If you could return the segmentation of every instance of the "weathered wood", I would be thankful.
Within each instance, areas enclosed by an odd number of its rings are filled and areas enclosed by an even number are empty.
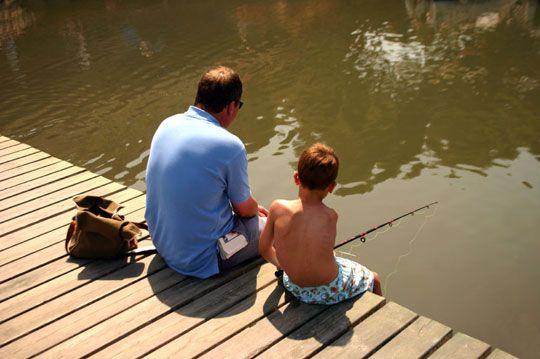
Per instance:
[[[28,240],[0,251],[0,267],[2,267],[2,272],[6,270],[5,265],[15,262],[22,258],[33,254],[37,254],[34,260],[35,263],[47,263],[52,257],[40,252],[45,250],[58,243],[63,244],[67,230],[67,224],[71,218],[71,215],[66,215],[62,222],[66,225],[32,239]],[[138,191],[131,189],[127,189],[107,197],[110,199],[116,201],[125,205],[127,210],[121,210],[122,214],[128,215],[126,219],[134,221],[140,221],[144,219],[144,215],[145,197]],[[21,265],[19,260],[18,269],[19,273],[27,267]],[[0,273],[0,278],[3,278],[3,273]],[[63,250],[57,253],[64,252]]]
[[[45,321],[41,318],[40,323],[49,323],[41,326],[36,330],[26,329],[27,334],[0,349],[0,357],[4,357],[8,354],[17,357],[30,357],[57,345],[76,334],[92,327],[108,319],[137,304],[142,302],[183,281],[185,277],[168,268],[159,269],[161,261],[157,255],[144,270],[149,270],[150,266],[155,272],[142,280],[137,277],[131,284],[125,285],[93,302],[87,300],[95,296],[94,291],[99,295],[103,289],[102,284],[114,283],[116,281],[96,281],[83,288],[86,292],[81,292],[83,301],[79,302],[78,297],[79,291],[73,292],[70,298],[63,296],[54,302],[43,307],[50,314],[44,313]],[[39,316],[40,312],[30,312],[34,316]],[[125,270],[133,270],[128,265]],[[119,270],[115,275],[122,275]],[[65,306],[69,311],[62,310]],[[152,285],[147,284],[150,280]]]
[[[6,148],[0,149],[0,157],[7,155],[23,150],[30,148],[30,146],[26,144],[20,143],[13,146],[8,147]]]
[[[139,356],[168,341],[188,332],[195,327],[209,320],[247,297],[253,298],[254,293],[276,281],[274,274],[275,267],[269,263],[252,270],[233,280],[181,308],[155,321],[117,342],[97,353],[95,357],[111,357],[115,356],[132,357]],[[251,322],[244,322],[245,327]]]
[[[252,262],[248,265],[234,268],[226,273],[203,280],[193,278],[189,278],[164,291],[160,295],[148,299],[143,302],[124,311],[116,316],[97,325],[65,341],[41,355],[47,358],[70,357],[80,357],[99,349],[114,340],[137,330],[160,318],[206,294],[252,269],[261,262]]]
[[[359,324],[348,331],[315,356],[318,358],[346,358],[350,357],[363,358],[371,355],[418,317],[417,314],[393,302],[389,302],[380,309]]]
[[[356,325],[381,307],[385,302],[385,298],[367,292],[360,298],[350,301],[344,302],[333,306],[288,335],[277,343],[261,354],[261,358],[303,358],[312,355],[344,333],[351,327]]]
[[[163,270],[166,266],[162,259],[158,256],[153,255],[142,258],[135,262],[130,263],[115,271],[71,292],[67,292],[63,295],[53,299],[44,304],[23,313],[14,320],[5,321],[0,328],[0,343],[6,344],[31,332],[38,328],[43,328],[42,334],[47,336],[55,332],[46,329],[45,325],[53,322],[59,318],[71,315],[71,322],[77,323],[82,330],[88,327],[89,323],[94,323],[95,318],[87,317],[78,319],[77,310],[87,306],[110,295],[115,295],[108,303],[123,307],[123,301],[133,301],[138,302],[148,298],[148,289],[144,295],[132,290],[136,288],[125,289],[132,284],[145,278],[149,275]],[[167,275],[170,287],[186,278],[180,275]],[[69,325],[72,336],[78,332],[73,325]],[[142,291],[140,283],[135,287]],[[96,306],[92,309],[95,315]],[[119,290],[123,293],[116,294]],[[102,321],[106,317],[100,317]]]
[[[421,316],[393,339],[374,354],[371,358],[421,358],[426,357],[447,341],[452,336],[452,329],[434,320]]]
[[[0,172],[0,186],[1,185],[6,182],[1,182],[2,181],[12,180],[18,177],[48,166],[62,162],[64,162],[57,158],[53,157],[48,157],[14,168],[8,171]]]
[[[82,168],[78,167],[69,167],[59,171],[46,174],[44,172],[43,176],[34,179],[8,188],[4,188],[0,189],[0,201],[4,200],[11,197],[23,195],[25,192],[29,192],[36,189],[47,185],[54,182],[59,181],[86,171]]]
[[[3,149],[18,145],[20,142],[14,140],[8,139],[9,140],[1,141],[0,142],[0,149]]]
[[[67,199],[50,205],[46,207],[30,212],[24,214],[11,219],[6,222],[0,223],[0,237],[7,235],[13,232],[45,220],[58,214],[67,212],[75,208],[71,199]],[[82,192],[78,193],[73,193],[73,195],[84,194],[88,194],[102,196],[106,196],[119,191],[125,188],[124,186],[114,183],[109,183],[99,187],[95,187],[95,182],[90,181],[91,184],[78,187]]]
[[[434,352],[430,357],[436,359],[451,358],[455,359],[464,358],[485,358],[490,352],[490,345],[462,333],[457,333],[443,345]]]
[[[153,358],[175,357],[180,358],[191,358],[200,355],[216,346],[243,329],[256,322],[288,302],[282,287],[272,283],[265,288],[238,303],[222,313],[186,333],[176,332],[177,338],[145,356]],[[141,353],[145,353],[152,344],[152,337],[143,336],[142,333],[147,333],[144,328],[140,336],[144,342],[138,342],[136,349],[124,348],[123,354],[128,357],[136,354],[136,350],[141,346]],[[173,324],[165,330],[167,338],[170,332],[174,332],[177,327]]]
[[[9,171],[18,167],[32,163],[52,156],[48,154],[43,152],[36,152],[36,153],[7,162],[0,164],[0,172]]]
[[[68,260],[64,245],[64,240],[67,229],[62,228],[62,230],[53,231],[57,236],[52,240],[60,240],[50,246],[13,261],[1,267],[0,278],[0,290],[4,296],[12,295],[24,291],[77,268],[88,264],[91,260],[82,260],[72,261]],[[141,246],[149,245],[148,234],[142,238]],[[140,216],[136,219],[131,217],[127,219],[139,220]],[[139,213],[144,215],[144,209]]]
[[[2,266],[2,273],[0,276],[4,279],[0,284],[0,291],[4,299],[18,294],[37,286],[45,283],[50,280],[70,271],[89,264],[92,260],[86,260],[82,259],[76,260],[69,260],[65,253],[65,249],[59,246],[60,251],[53,255],[58,258],[53,258],[48,262],[42,261],[43,265],[33,271],[21,272],[12,272],[20,264],[16,262],[11,265]],[[129,218],[136,221],[141,221],[144,214],[144,210],[140,210]],[[63,245],[63,240],[58,244]],[[140,245],[145,245],[144,242]],[[38,255],[41,253],[37,251]]]
[[[489,359],[517,359],[517,358],[510,354],[502,351],[503,350],[497,349],[494,350],[494,351],[490,353],[487,357]]]
[[[42,167],[8,179],[0,182],[0,194],[14,187],[19,186],[31,181],[38,180],[44,176],[51,175],[59,171],[60,171],[75,167],[73,165],[64,161],[60,161],[53,164],[51,164],[45,167]]]
[[[13,232],[3,235],[0,231],[0,252],[10,248],[21,244],[48,233],[61,227],[65,227],[70,221],[72,217],[72,214],[67,215],[64,211],[47,219],[34,223],[30,226],[25,227]],[[130,188],[126,188],[111,194],[103,193],[111,187],[106,187],[91,191],[91,194],[107,196],[107,197],[120,202],[129,200],[131,198],[137,197],[140,192]],[[75,209],[74,202],[70,208]]]
[[[0,214],[3,216],[0,222],[4,222],[19,215],[24,214],[60,201],[66,199],[72,198],[76,193],[81,192],[81,188],[88,188],[88,186],[95,187],[112,182],[110,180],[87,171],[85,172],[72,176],[60,181],[54,182],[6,199],[0,201]]]
[[[0,324],[13,319],[30,310],[32,310],[65,294],[73,290],[78,289],[97,279],[104,277],[124,267],[130,265],[129,258],[120,258],[112,260],[95,260],[88,263],[84,266],[75,268],[75,269],[32,288],[9,297],[0,302]],[[7,282],[10,283],[18,279]]]
[[[42,153],[38,150],[30,147],[23,150],[19,151],[0,157],[0,165],[7,163],[14,160],[28,156],[32,154],[38,153]]]
[[[322,305],[310,305],[299,302],[295,300],[278,309],[248,328],[241,331],[228,340],[214,348],[210,351],[202,356],[204,358],[221,358],[226,357],[233,358],[250,358],[265,350],[273,344],[325,310],[330,307]]]

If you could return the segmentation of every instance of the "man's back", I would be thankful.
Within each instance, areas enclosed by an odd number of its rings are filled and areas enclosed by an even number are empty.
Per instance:
[[[239,139],[220,126],[218,121],[206,112],[192,106],[186,113],[173,116],[163,121],[153,138],[147,170],[147,200],[146,217],[155,246],[168,264],[180,273],[205,278],[219,272],[216,251],[216,240],[233,229],[234,219],[230,202],[241,202],[247,199],[250,195],[246,169],[246,159],[245,148]]]
[[[337,267],[334,256],[333,247],[335,242],[337,215],[334,210],[327,207],[321,202],[310,205],[305,205],[299,200],[292,201],[277,201],[278,211],[274,226],[274,232],[276,255],[282,268],[295,284],[306,287],[318,286],[329,283],[337,276]]]

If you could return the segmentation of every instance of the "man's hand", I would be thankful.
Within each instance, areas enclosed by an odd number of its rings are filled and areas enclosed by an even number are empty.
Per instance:
[[[258,216],[261,217],[268,217],[269,213],[269,212],[264,206],[258,205]]]

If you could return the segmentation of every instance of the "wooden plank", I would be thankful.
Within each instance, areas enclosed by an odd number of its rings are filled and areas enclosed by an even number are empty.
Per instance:
[[[0,149],[4,149],[7,148],[20,144],[20,142],[13,140],[7,139],[9,140],[1,141],[0,144]]]
[[[458,333],[449,340],[432,354],[430,358],[438,359],[447,358],[452,358],[456,359],[463,358],[485,358],[490,352],[491,346],[479,340],[462,333]]]
[[[67,292],[51,300],[44,304],[22,313],[14,319],[4,322],[0,327],[0,342],[2,346],[15,341],[38,329],[43,328],[41,335],[48,335],[53,334],[54,338],[57,334],[45,327],[61,318],[71,315],[71,323],[77,323],[78,327],[86,328],[93,323],[96,324],[97,315],[103,320],[108,318],[95,313],[97,308],[103,308],[98,301],[112,295],[107,301],[108,305],[113,305],[113,311],[120,312],[127,309],[126,304],[132,302],[136,303],[148,298],[151,294],[142,287],[149,287],[147,280],[142,280],[165,269],[166,265],[162,259],[156,255],[141,258],[135,262],[130,263],[98,280],[92,281],[74,291]],[[157,277],[167,280],[168,288],[184,280],[184,276],[170,273],[166,275]],[[85,311],[86,313],[93,312],[92,316],[80,317],[77,311],[88,306],[94,307]],[[68,324],[71,336],[77,334],[74,324]],[[53,338],[49,338],[49,345],[52,345]],[[161,288],[164,284],[158,283],[157,288]],[[63,325],[70,323],[63,319]],[[146,292],[141,296],[140,290]],[[129,288],[134,284],[134,288]],[[36,334],[32,338],[37,338]],[[138,291],[134,292],[135,287]]]
[[[14,246],[16,246],[48,233],[61,227],[66,228],[72,217],[72,215],[68,215],[65,213],[61,213],[39,222],[35,223],[30,226],[23,228],[9,234],[2,236],[0,231],[0,252],[4,251]],[[130,188],[126,188],[113,194],[107,195],[103,189],[107,189],[107,187],[96,190],[93,190],[91,194],[102,195],[120,202],[129,200],[130,198],[134,198],[140,192]],[[75,208],[74,203],[70,206],[74,210]]]
[[[275,283],[276,279],[274,275],[275,267],[270,264],[265,264],[229,282],[185,306],[180,310],[175,311],[149,324],[138,331],[132,333],[95,354],[96,357],[112,357],[116,355],[126,357],[136,357],[146,353],[159,346],[185,333],[189,333],[195,327],[212,320],[216,316],[226,316],[223,312],[232,307],[248,300],[251,305],[256,301],[256,297],[267,296],[271,293],[267,291],[256,293],[263,288],[274,290],[275,286],[268,287],[271,283]],[[245,321],[240,322],[238,317],[234,319],[239,324],[246,326],[253,322],[248,317],[244,317]],[[213,333],[214,337],[220,333]]]
[[[20,151],[13,153],[0,157],[0,165],[4,164],[14,160],[28,156],[32,154],[33,154],[41,152],[37,149],[33,148],[30,147]]]
[[[50,174],[73,167],[73,165],[68,162],[63,161],[59,161],[46,167],[42,167],[5,180],[0,182],[0,193],[12,188],[12,187],[24,184],[30,181],[36,180]]]
[[[45,187],[59,181],[69,179],[67,178],[86,172],[91,173],[80,167],[69,167],[60,171],[47,174],[33,180],[24,183],[0,190],[0,206],[4,208],[2,204],[3,200],[17,196],[27,198],[32,196],[32,192],[36,191],[40,188]]]
[[[48,154],[43,152],[39,152],[20,158],[4,163],[0,164],[0,172],[3,172],[12,170],[18,167],[32,163],[46,158],[51,157],[52,156]]]
[[[0,293],[2,293],[2,301],[46,282],[81,266],[84,266],[93,261],[89,260],[79,259],[75,260],[67,257],[65,250],[62,246],[60,251],[52,255],[55,256],[47,262],[38,262],[30,265],[42,264],[36,270],[32,271],[21,272],[18,261],[11,265],[3,266],[1,275],[3,280],[0,284]],[[139,210],[136,219],[139,221],[144,214],[144,210]],[[62,244],[65,233],[63,233],[59,244]],[[149,239],[148,235],[143,239]],[[145,245],[144,242],[140,245]]]
[[[42,282],[52,278],[57,273],[48,266],[38,273],[30,273],[31,271],[44,266],[67,256],[65,252],[64,244],[67,226],[50,232],[31,241],[28,241],[19,246],[12,247],[5,251],[0,252],[0,260],[2,261],[0,275],[0,291],[7,291],[2,286],[3,283],[11,279],[24,275],[26,277],[21,281],[26,286],[34,286],[37,280]],[[139,221],[144,220],[144,197],[140,195],[138,203],[133,200],[127,215],[126,220]],[[86,263],[85,261],[69,262],[71,261],[61,261],[57,266],[66,272]],[[146,245],[144,241],[141,245]]]
[[[166,327],[160,337],[168,340],[168,336],[178,337],[152,353],[148,353],[149,348],[158,346],[151,343],[153,337],[141,335],[146,332],[146,326],[137,339],[136,345],[132,348],[124,348],[125,357],[135,356],[137,352],[148,357],[157,358],[171,357],[184,358],[190,358],[198,356],[213,348],[235,334],[261,319],[283,305],[288,302],[289,296],[285,294],[282,285],[270,284],[270,285],[228,309],[224,312],[186,333],[176,331],[176,335],[168,333],[174,333],[177,329],[175,324]],[[115,350],[115,346],[107,348],[107,352]]]
[[[356,325],[381,307],[385,304],[385,299],[370,292],[366,292],[363,296],[354,300],[341,303],[333,306],[288,335],[259,356],[262,358],[304,358],[312,355],[344,333],[351,327]]]
[[[94,261],[87,259],[77,259],[69,258],[65,253],[62,243],[58,243],[57,249],[60,249],[49,262],[29,264],[30,268],[24,272],[15,272],[17,261],[12,265],[5,266],[11,271],[4,273],[4,266],[2,269],[2,275],[3,281],[0,285],[0,289],[2,294],[0,301],[6,300],[12,297],[16,296],[41,285],[46,285],[50,281],[80,267],[87,266]],[[141,247],[152,244],[147,235],[142,242]]]
[[[489,359],[517,359],[517,358],[510,354],[499,349],[496,349],[486,357]]]
[[[270,314],[253,325],[239,332],[229,339],[203,355],[202,358],[221,358],[226,357],[233,358],[250,358],[258,354],[311,319],[331,307],[322,305],[309,305],[295,300]]]
[[[93,352],[124,335],[129,334],[174,311],[182,312],[180,308],[256,267],[262,261],[256,261],[244,266],[234,268],[226,273],[203,280],[193,278],[189,278],[164,291],[158,296],[154,296],[135,306],[126,309],[117,315],[71,338],[42,354],[44,358],[73,357],[80,357]]]
[[[421,358],[426,357],[447,341],[452,336],[452,329],[432,319],[421,316],[393,339],[374,354],[371,358]]]
[[[112,181],[90,172],[86,171],[79,174],[72,176],[60,181],[54,182],[6,199],[0,201],[0,215],[2,215],[0,222],[4,222],[19,215],[21,215],[49,205],[65,199],[72,198],[73,194],[81,191],[79,187],[86,187],[89,185],[93,185],[97,186],[105,184]],[[90,182],[86,184],[81,184],[84,182]]]
[[[61,162],[65,162],[57,158],[53,157],[45,157],[45,158],[14,168],[8,171],[0,172],[0,181],[4,181],[9,180],[27,173]]]
[[[129,266],[115,273],[125,282],[117,290],[115,285],[116,280],[102,280],[93,282],[87,286],[76,291],[74,295],[70,293],[63,296],[36,311],[28,312],[12,323],[7,322],[19,333],[12,333],[10,338],[20,338],[15,341],[11,340],[8,344],[0,348],[0,357],[30,357],[55,346],[82,331],[88,329],[157,294],[183,281],[185,277],[166,267],[158,256],[153,256],[143,270],[149,273],[148,277],[144,277],[145,272],[130,282],[128,274],[121,271],[133,270]],[[103,285],[112,286],[104,289]],[[0,327],[0,333],[4,329]]]
[[[130,264],[129,262],[130,258],[121,258],[112,260],[93,260],[84,265],[30,289],[9,297],[0,301],[0,324],[13,319],[30,310],[32,310],[65,294],[71,291],[82,287],[95,280],[106,276]],[[76,259],[68,259],[71,261],[80,261]]]
[[[26,144],[20,143],[13,146],[8,147],[6,148],[0,149],[0,157],[11,154],[15,152],[16,152],[30,148],[30,146]]]
[[[26,227],[31,226],[38,222],[45,220],[58,214],[67,212],[75,208],[72,199],[66,199],[66,200],[55,203],[51,205],[25,214],[12,219],[6,222],[0,223],[0,237],[7,235]],[[89,181],[90,184],[83,186],[77,187],[77,189],[83,191],[79,193],[73,193],[73,195],[82,194],[87,194],[105,196],[121,190],[126,187],[115,183],[111,183],[95,188],[95,182]]]
[[[417,318],[417,314],[393,302],[389,302],[362,322],[345,333],[316,355],[317,358],[346,358],[351,357],[360,358],[364,358],[369,356],[376,351]]]
[[[0,143],[8,141],[12,141],[9,137],[3,136],[0,135]]]
[[[47,248],[57,243],[63,243],[67,229],[71,216],[66,216],[61,220],[64,225],[58,228],[29,240],[21,238],[21,242],[6,249],[0,250],[0,267],[12,262],[16,261],[21,258]],[[139,221],[144,219],[144,213],[135,212],[144,208],[145,204],[145,196],[139,191],[129,188],[127,188],[106,198],[119,202],[126,207],[119,212],[128,216],[127,220],[135,220]],[[45,256],[40,258],[40,261],[46,261],[49,257]]]

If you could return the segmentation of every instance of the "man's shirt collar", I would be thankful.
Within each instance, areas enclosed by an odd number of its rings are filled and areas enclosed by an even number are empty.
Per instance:
[[[218,120],[209,113],[204,110],[192,105],[191,105],[185,113],[185,115],[196,119],[199,119],[207,121],[221,127],[221,125]]]

